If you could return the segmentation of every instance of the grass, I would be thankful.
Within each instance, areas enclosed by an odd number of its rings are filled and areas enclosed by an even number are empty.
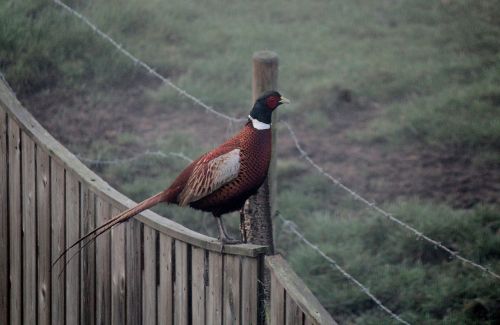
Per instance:
[[[382,104],[383,111],[367,128],[353,131],[351,136],[359,141],[385,143],[398,146],[421,142],[441,148],[459,148],[476,153],[474,161],[481,164],[499,163],[500,123],[497,112],[500,101],[500,26],[494,15],[500,9],[496,1],[448,0],[436,1],[299,1],[235,1],[151,0],[147,2],[129,0],[124,3],[68,1],[133,53],[197,97],[231,115],[243,117],[249,105],[251,79],[249,66],[252,52],[262,49],[274,50],[280,54],[280,90],[295,103],[283,115],[292,114],[312,128],[327,132],[331,125],[324,111],[335,89],[345,89],[359,97]],[[373,215],[322,178],[309,173],[303,162],[292,160],[279,161],[278,175],[280,187],[278,201],[282,214],[297,223],[307,236],[363,283],[390,308],[412,323],[439,324],[494,324],[500,322],[500,293],[496,282],[449,258],[439,250],[415,238],[381,217]],[[149,81],[149,77],[83,24],[49,1],[30,0],[21,2],[5,1],[0,4],[0,68],[21,98],[58,88],[71,93],[92,93],[95,101],[106,101],[110,90]],[[425,233],[475,261],[500,270],[498,207],[478,206],[470,210],[456,210],[442,205],[408,199],[385,207]],[[344,323],[388,324],[391,320],[362,293],[277,223],[276,232],[278,247],[332,314]],[[96,166],[99,172],[128,195],[138,200],[160,191],[186,163],[176,158],[152,157],[121,165]],[[84,150],[91,157],[110,159],[125,155],[139,140],[136,134],[122,134],[113,145],[100,139]],[[157,211],[197,230],[213,235],[215,230],[211,217],[184,209],[161,207]],[[167,87],[152,87],[145,95],[148,100],[191,113],[193,104]],[[151,146],[166,151],[181,151],[194,158],[204,151],[180,130],[176,136],[158,141]],[[237,230],[237,218],[228,217],[233,232]]]

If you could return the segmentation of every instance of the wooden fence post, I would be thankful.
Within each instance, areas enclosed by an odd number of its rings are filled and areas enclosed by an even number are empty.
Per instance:
[[[275,148],[276,140],[276,130],[275,123],[277,120],[277,113],[274,112],[272,122],[272,157],[267,178],[256,194],[248,199],[242,211],[240,227],[242,238],[248,242],[253,244],[264,245],[268,247],[267,254],[274,254],[272,219],[275,209],[274,201],[276,190],[276,152]],[[278,57],[276,53],[269,51],[260,51],[253,54],[253,80],[252,84],[253,92],[253,103],[259,97],[262,92],[269,90],[277,90],[278,70]],[[264,267],[264,263],[262,263],[259,272],[260,283],[258,293],[259,298],[258,305],[258,324],[265,324],[266,307],[270,299],[270,274]]]

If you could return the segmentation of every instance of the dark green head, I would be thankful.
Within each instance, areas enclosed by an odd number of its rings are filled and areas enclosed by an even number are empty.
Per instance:
[[[256,119],[260,122],[267,124],[271,124],[271,117],[273,112],[278,106],[282,104],[289,103],[289,100],[276,91],[266,91],[257,99],[250,114],[253,119]]]

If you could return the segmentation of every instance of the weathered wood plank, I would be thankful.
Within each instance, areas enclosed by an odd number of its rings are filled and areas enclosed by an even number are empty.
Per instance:
[[[316,321],[315,323],[314,321],[311,317],[307,316],[305,316],[305,318],[304,325],[317,325]]]
[[[51,178],[50,182],[51,190],[51,210],[52,218],[51,222],[52,228],[51,242],[52,260],[55,260],[62,252],[65,248],[65,171],[62,165],[51,159]],[[65,321],[65,284],[66,274],[64,270],[60,275],[60,273],[66,262],[64,256],[52,270],[51,285],[51,310],[52,324],[63,324]]]
[[[222,290],[223,268],[223,258],[221,254],[214,252],[209,252],[209,259],[208,263],[209,273],[209,283],[208,287],[207,308],[207,324],[216,325],[222,324]]]
[[[21,150],[20,129],[16,122],[8,118],[9,172],[9,232],[10,280],[10,325],[22,324],[22,228],[21,205]]]
[[[0,324],[9,324],[9,299],[10,295],[9,290],[9,224],[8,201],[8,153],[7,140],[8,136],[7,125],[7,114],[0,106]]]
[[[242,296],[241,300],[242,308],[242,324],[255,325],[257,324],[258,308],[258,290],[257,286],[258,280],[258,259],[256,258],[242,257]]]
[[[192,274],[191,278],[192,298],[192,324],[198,324],[202,325],[206,324],[206,303],[206,295],[205,284],[208,279],[205,279],[209,272],[205,272],[207,266],[205,258],[205,250],[198,248],[193,247],[191,255],[192,257]]]
[[[223,291],[223,324],[240,324],[241,308],[241,289],[240,285],[241,281],[241,261],[239,256],[231,255],[224,255],[224,268]]]
[[[112,275],[111,292],[112,307],[111,322],[112,324],[121,325],[125,324],[126,320],[126,288],[125,253],[125,224],[120,224],[111,230],[111,271]],[[118,209],[113,207],[111,215],[116,215],[121,211]]]
[[[174,303],[174,324],[188,324],[189,318],[189,290],[188,277],[189,273],[188,264],[188,244],[180,241],[175,241],[175,280]]]
[[[80,203],[79,183],[77,179],[72,173],[67,171],[66,174],[66,185],[65,189],[66,197],[66,247],[68,247],[79,239],[80,233]],[[79,311],[80,309],[80,256],[76,255],[66,266],[66,324],[78,324],[80,319]],[[74,249],[69,256],[72,256]]]
[[[127,324],[140,324],[142,320],[142,269],[141,265],[142,253],[141,246],[142,248],[141,238],[142,224],[134,218],[126,223],[126,275],[127,279],[126,284],[127,289],[126,293],[127,297],[127,305],[126,309],[127,313]]]
[[[51,266],[51,227],[50,204],[50,159],[47,153],[37,147],[36,155],[37,175],[37,218],[38,267],[38,325],[46,325],[50,324],[50,308]]]
[[[336,324],[336,323],[328,312],[324,308],[303,282],[295,273],[284,259],[279,255],[272,256],[266,256],[265,259],[266,265],[274,276],[275,282],[286,289],[287,293],[306,315],[311,317],[316,322],[320,324]]]
[[[295,302],[290,296],[286,295],[285,312],[286,325],[302,325],[302,315],[303,315],[301,310]]]
[[[270,300],[271,298],[270,305],[270,316],[271,320],[270,321],[271,325],[280,325],[284,324],[285,320],[285,291],[283,287],[276,277],[276,274],[271,274],[271,289]]]
[[[159,277],[158,300],[158,324],[165,325],[173,325],[173,313],[174,315],[173,306],[173,262],[172,258],[173,242],[172,238],[160,233],[159,236]]]
[[[144,267],[142,289],[143,287],[143,299],[142,303],[143,313],[143,324],[150,325],[155,325],[157,320],[157,309],[156,274],[156,249],[157,231],[147,226],[144,226]]]
[[[110,248],[110,233],[108,232],[96,239],[96,324],[110,324],[111,320],[111,291]],[[99,226],[111,218],[111,205],[105,200],[103,198],[97,197],[96,202],[97,217],[96,222]]]
[[[95,273],[95,242],[91,243],[81,250],[81,325],[91,325],[95,324],[95,309],[96,284]],[[90,190],[86,184],[82,184],[81,193],[81,237],[90,231],[95,228],[96,213],[95,200],[95,194]]]
[[[37,280],[36,271],[37,267],[36,260],[36,190],[35,167],[35,145],[32,139],[23,132],[21,138],[22,158],[22,213],[23,217],[22,221],[23,227],[23,319],[24,324],[32,324],[36,323],[37,306],[36,301],[37,294],[36,290]]]

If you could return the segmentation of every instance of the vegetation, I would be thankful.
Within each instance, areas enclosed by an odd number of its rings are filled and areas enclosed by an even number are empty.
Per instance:
[[[231,115],[240,116],[246,113],[250,88],[249,55],[257,49],[272,49],[281,55],[281,89],[295,102],[285,115],[294,115],[319,128],[328,128],[328,117],[323,109],[331,89],[341,87],[380,104],[385,108],[365,129],[351,131],[352,138],[369,144],[383,142],[395,147],[420,142],[432,147],[457,148],[491,163],[500,163],[500,121],[497,110],[500,103],[500,21],[496,18],[500,9],[498,1],[447,0],[435,1],[316,1],[280,0],[267,3],[244,1],[129,0],[119,5],[109,1],[68,1],[134,53],[198,97]],[[307,236],[363,283],[390,308],[411,323],[440,324],[494,324],[500,322],[500,286],[491,278],[454,260],[381,217],[368,211],[318,175],[311,173],[304,162],[290,159],[279,162],[279,207],[282,215],[296,222]],[[109,89],[130,87],[139,82],[150,82],[148,76],[80,22],[49,1],[27,0],[23,1],[5,1],[0,4],[0,69],[22,99],[60,87],[70,93],[92,93],[95,98],[106,100]],[[477,262],[500,271],[500,213],[497,206],[478,205],[469,210],[458,210],[438,203],[406,198],[388,205],[387,209],[432,237]],[[308,248],[304,246],[277,221],[276,228],[279,249],[334,316],[343,323],[376,324],[391,322],[389,317],[366,296]],[[99,172],[133,198],[141,199],[163,188],[186,162],[173,158],[150,157],[125,164],[96,166]],[[125,133],[119,136],[115,144],[98,139],[84,150],[91,157],[112,158],[123,155],[140,140],[136,134]],[[183,209],[161,207],[159,212],[202,232],[214,234],[211,217]],[[159,140],[153,146],[166,151],[181,151],[194,158],[206,149],[190,140],[180,128],[176,137]],[[145,95],[148,100],[189,111],[192,105],[169,88],[152,86]],[[229,218],[235,232],[237,218]]]

